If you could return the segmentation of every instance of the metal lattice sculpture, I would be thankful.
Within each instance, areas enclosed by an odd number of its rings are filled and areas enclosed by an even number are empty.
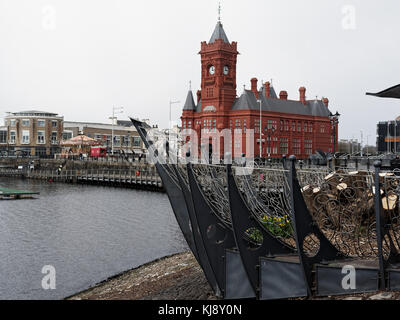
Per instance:
[[[231,223],[229,207],[229,203],[227,191],[226,168],[222,166],[212,165],[199,164],[193,166],[193,172],[207,202],[212,209],[215,214],[222,220],[225,225],[231,228]]]
[[[283,241],[293,247],[295,247],[293,231],[291,224],[290,190],[288,183],[288,171],[283,169],[255,168],[233,167],[235,181],[242,196],[251,211],[261,224],[272,234],[277,238]]]
[[[399,203],[400,195],[400,172],[396,170],[395,172],[381,173],[380,177],[381,188],[380,192],[382,200],[382,207],[384,222],[387,227],[388,234],[383,239],[383,256],[385,260],[389,260],[392,249],[398,253],[400,250],[400,207]]]
[[[328,174],[324,171],[309,170],[305,171],[299,170],[297,173],[303,196],[309,210],[314,220],[332,244],[341,252],[347,256],[357,256],[364,259],[377,258],[376,219],[374,204],[374,182],[372,173],[364,171],[351,172],[347,173],[342,171]]]

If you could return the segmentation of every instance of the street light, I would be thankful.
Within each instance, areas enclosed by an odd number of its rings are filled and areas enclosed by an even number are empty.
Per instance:
[[[169,128],[171,128],[171,120],[172,122],[171,109],[172,105],[175,104],[180,103],[180,101],[170,101],[169,106]]]
[[[360,131],[361,135],[361,139],[360,150],[360,154],[362,158],[363,156],[363,131]]]
[[[271,132],[273,137],[275,131],[275,127],[273,125],[271,129],[267,128],[268,136],[268,160],[271,161],[271,134]]]
[[[387,152],[389,155],[390,151],[390,138],[389,140],[390,134],[390,123],[388,120],[387,125]]]
[[[112,111],[112,116],[111,121],[112,119],[112,137],[111,141],[112,145],[112,155],[114,155],[114,120],[116,119],[115,114],[122,113],[123,113],[123,107],[117,107],[113,106]]]
[[[260,106],[259,111],[260,111],[259,120],[259,131],[260,135],[259,142],[259,148],[260,160],[262,157],[262,129],[261,131],[262,125],[262,102],[260,99],[256,101],[258,102]]]
[[[329,117],[332,125],[333,131],[333,157],[332,161],[333,167],[335,166],[335,162],[336,144],[336,125],[340,124],[339,123],[339,118],[341,115],[337,112],[333,115],[331,112]]]
[[[397,152],[397,118],[394,122],[394,154],[398,153]]]
[[[169,147],[170,137],[170,133],[172,125],[172,118],[171,114],[172,110],[172,105],[180,103],[180,101],[171,101],[170,99],[169,106],[169,125],[168,134],[168,138],[167,153],[168,158],[169,156]]]

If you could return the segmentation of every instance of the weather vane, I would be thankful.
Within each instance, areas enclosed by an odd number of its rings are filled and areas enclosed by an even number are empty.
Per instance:
[[[221,22],[221,2],[219,2],[218,13],[218,22]]]

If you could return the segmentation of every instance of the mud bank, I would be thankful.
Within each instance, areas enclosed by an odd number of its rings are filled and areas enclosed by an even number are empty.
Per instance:
[[[66,298],[69,300],[214,300],[216,298],[206,280],[200,267],[191,253],[187,252],[160,259],[108,279],[94,287],[70,297]]]
[[[200,267],[191,253],[186,252],[160,259],[110,278],[94,287],[70,297],[65,298],[69,300],[216,300],[217,298],[208,284]],[[400,292],[377,292],[365,294],[343,296],[315,298],[311,300],[400,300]],[[304,300],[307,298],[302,298],[294,300]]]

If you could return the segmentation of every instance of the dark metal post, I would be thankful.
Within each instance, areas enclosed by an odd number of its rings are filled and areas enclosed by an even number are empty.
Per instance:
[[[386,288],[385,277],[386,277],[385,273],[385,269],[383,255],[382,242],[384,231],[383,227],[384,227],[382,216],[382,201],[380,192],[381,188],[380,183],[380,171],[382,164],[381,160],[374,163],[375,171],[375,179],[374,183],[375,187],[375,200],[376,222],[377,241],[378,249],[378,254],[380,273],[380,289],[383,290]]]
[[[283,168],[286,169],[286,160],[287,156],[285,154],[284,156],[283,154],[282,159]]]

